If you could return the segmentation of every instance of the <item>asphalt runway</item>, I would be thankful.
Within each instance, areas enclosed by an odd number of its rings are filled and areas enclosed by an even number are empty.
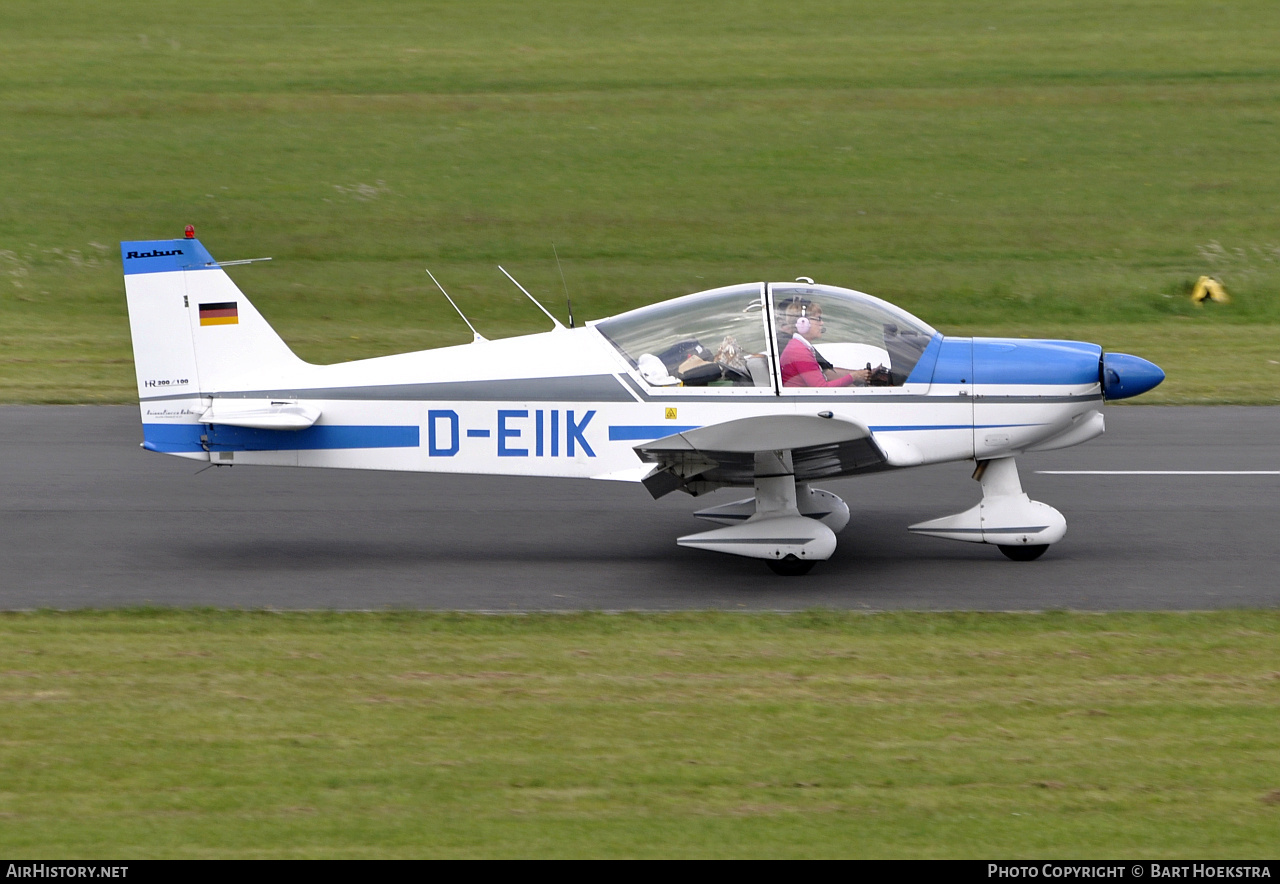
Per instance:
[[[847,500],[854,514],[833,558],[803,578],[777,578],[760,562],[676,547],[675,537],[714,526],[690,517],[695,509],[744,496],[727,490],[697,501],[677,493],[655,503],[638,484],[244,467],[199,470],[198,463],[142,452],[138,413],[135,407],[0,406],[0,609],[73,608],[143,605],[292,609],[618,610],[854,608],[943,610],[1148,609],[1272,608],[1280,602],[1276,568],[1280,543],[1280,475],[1041,475],[1035,470],[1280,470],[1280,408],[1109,407],[1106,436],[1080,447],[1019,458],[1024,489],[1066,515],[1068,536],[1035,563],[1010,563],[993,547],[912,536],[906,525],[968,508],[981,497],[965,463],[821,483]]]

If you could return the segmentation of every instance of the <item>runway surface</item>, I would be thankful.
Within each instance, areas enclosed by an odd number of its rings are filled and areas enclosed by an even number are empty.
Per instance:
[[[693,510],[744,496],[729,490],[696,501],[678,493],[655,503],[640,486],[597,482],[242,467],[202,471],[192,462],[143,452],[137,408],[0,406],[0,609],[71,608],[140,605],[299,609],[617,610],[850,608],[969,610],[1270,608],[1280,603],[1280,475],[1042,475],[1036,470],[1280,470],[1280,408],[1109,407],[1106,436],[1080,447],[1019,458],[1025,490],[1065,513],[1068,536],[1035,563],[1010,563],[993,547],[912,536],[905,529],[910,523],[963,510],[980,500],[965,463],[820,483],[847,500],[854,514],[833,558],[802,578],[776,578],[763,563],[676,547],[675,537],[712,527],[691,517]]]

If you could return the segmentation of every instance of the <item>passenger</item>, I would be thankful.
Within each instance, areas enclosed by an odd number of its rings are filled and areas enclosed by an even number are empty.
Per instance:
[[[852,370],[833,367],[819,355],[814,345],[825,332],[821,306],[815,302],[795,298],[787,308],[787,327],[794,330],[791,338],[781,352],[780,362],[783,385],[789,387],[835,387],[868,385],[872,372],[868,369]]]

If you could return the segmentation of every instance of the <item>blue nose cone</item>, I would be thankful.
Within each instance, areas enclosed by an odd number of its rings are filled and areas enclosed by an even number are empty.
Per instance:
[[[1142,358],[1122,353],[1105,353],[1101,363],[1101,379],[1104,398],[1108,400],[1116,400],[1137,396],[1154,388],[1164,380],[1166,374],[1158,366]]]

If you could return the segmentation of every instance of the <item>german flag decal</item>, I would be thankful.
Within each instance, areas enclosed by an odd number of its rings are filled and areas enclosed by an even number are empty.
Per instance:
[[[201,326],[238,324],[238,311],[236,302],[224,302],[220,303],[200,304],[199,309],[200,324]]]

